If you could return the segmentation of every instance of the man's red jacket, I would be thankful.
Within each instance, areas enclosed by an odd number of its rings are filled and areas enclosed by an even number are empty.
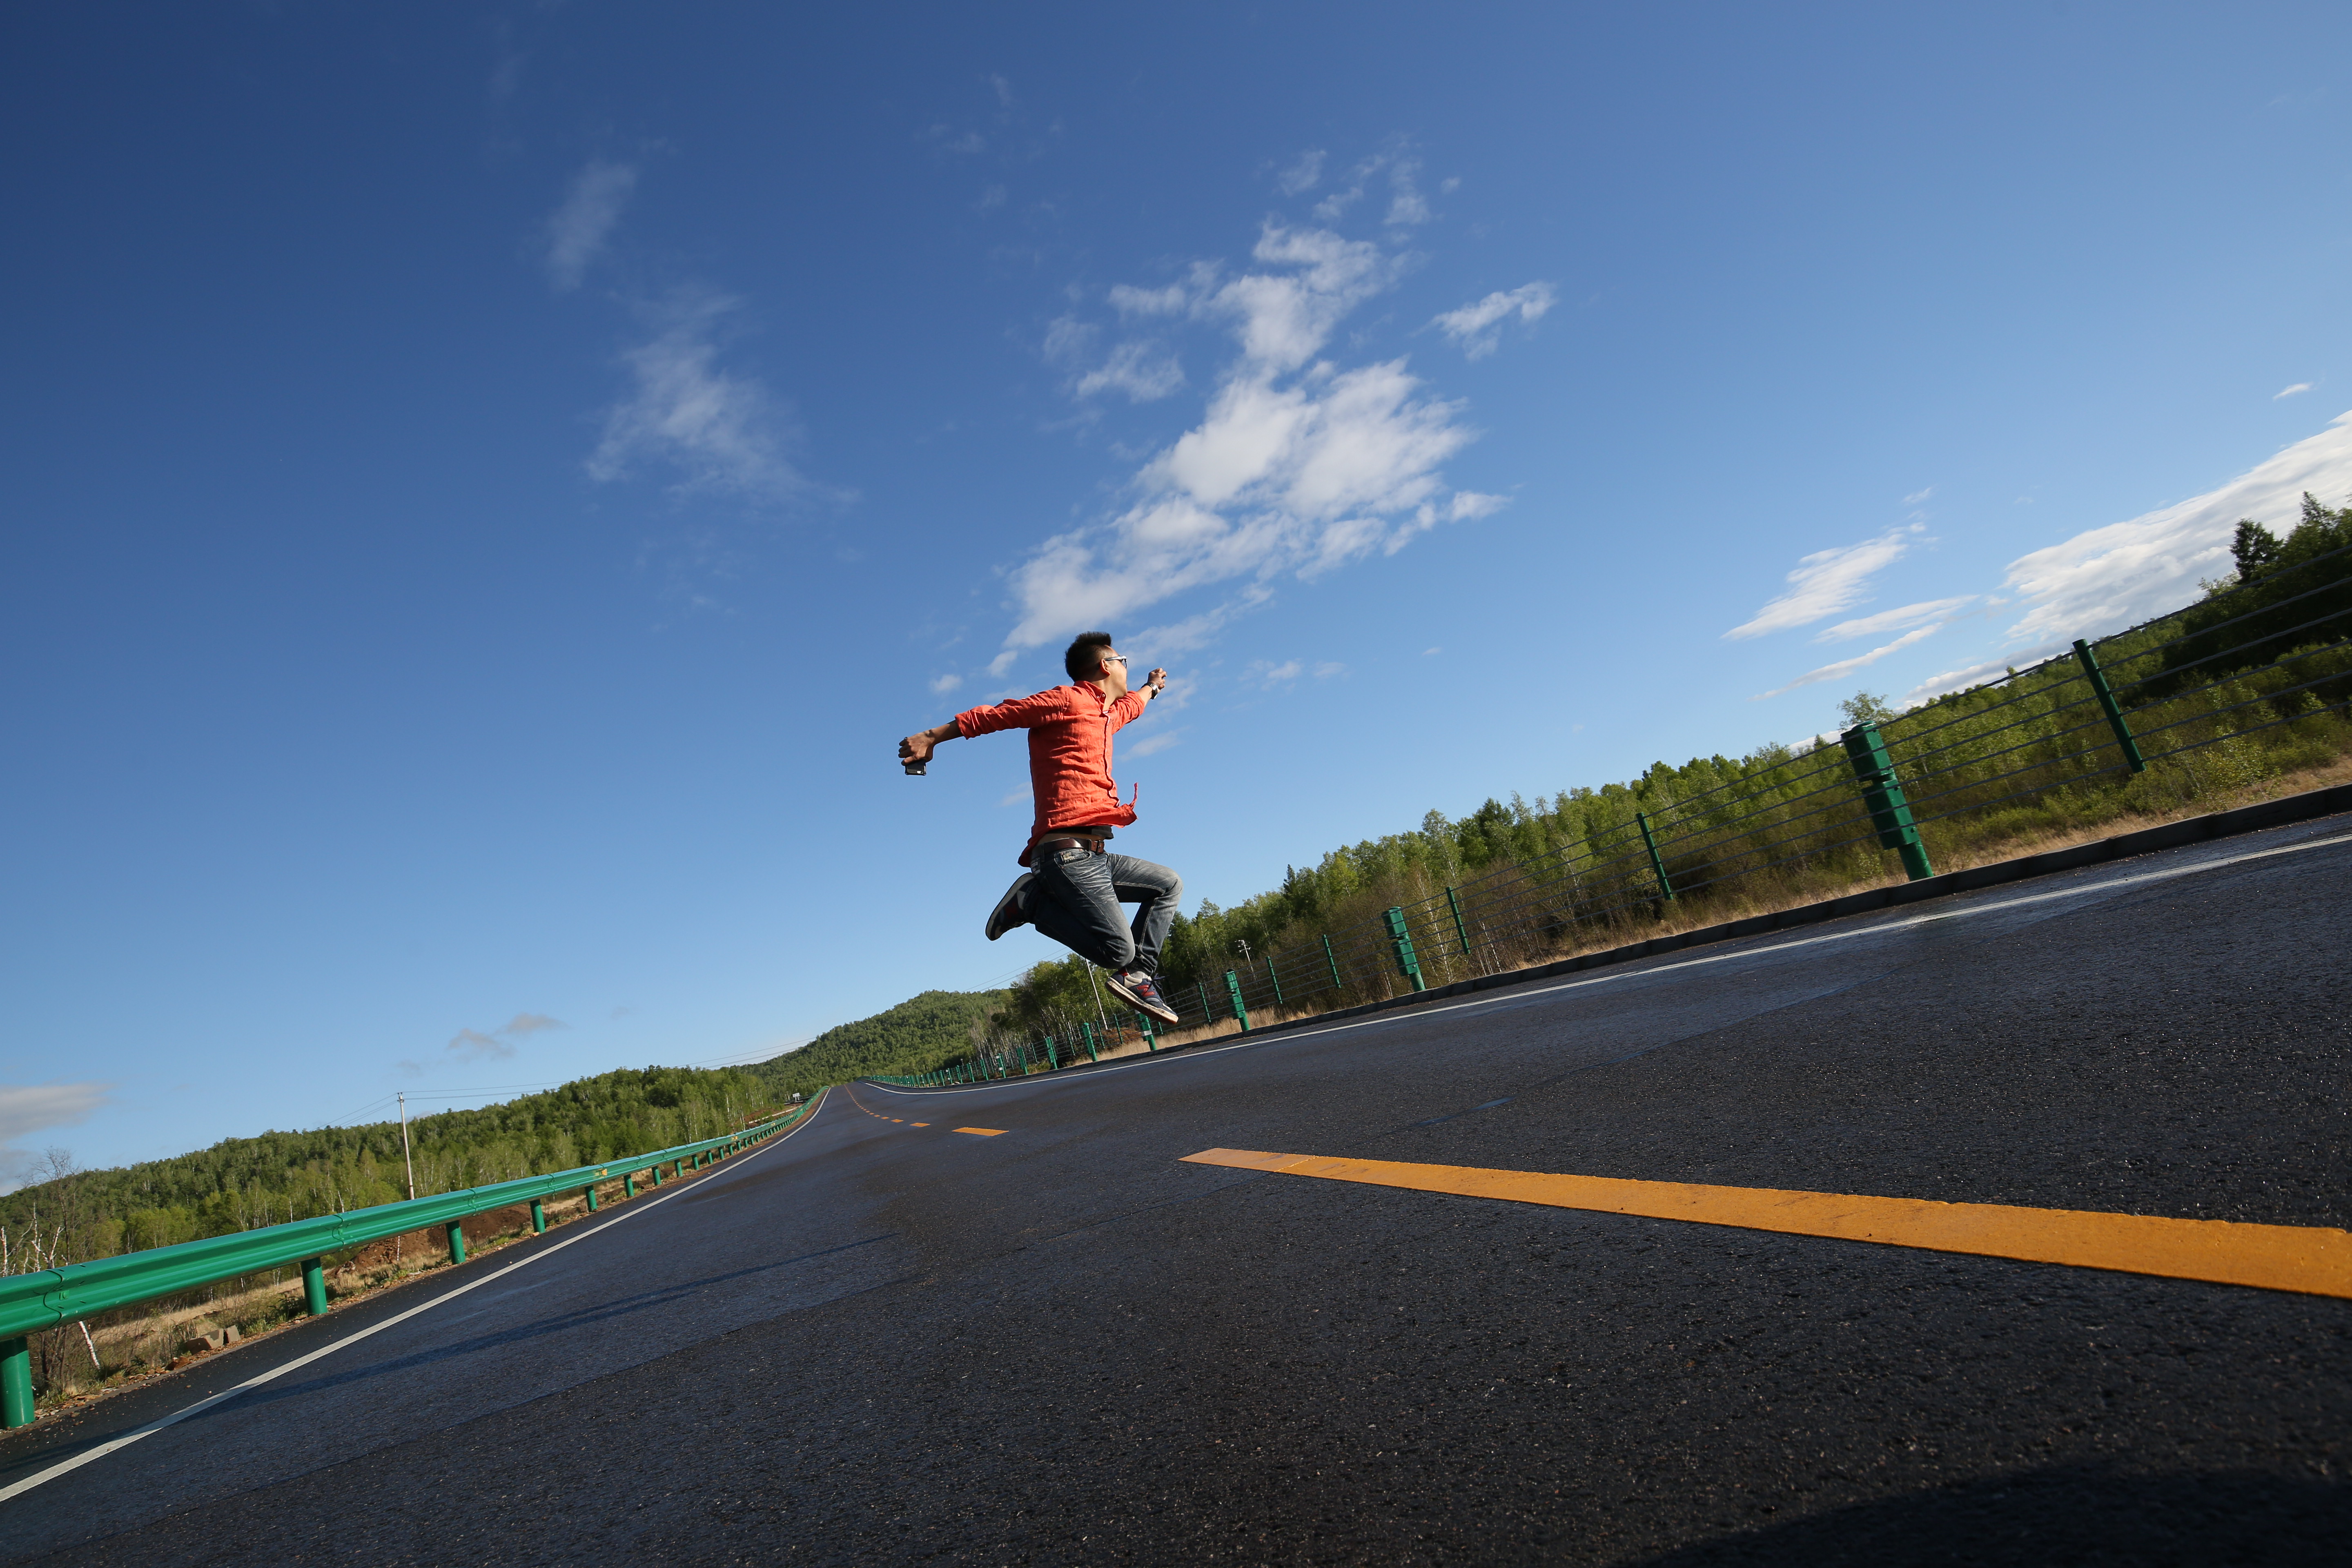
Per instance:
[[[1110,700],[1092,682],[1059,686],[1028,697],[965,710],[953,719],[963,738],[1012,728],[1027,728],[1034,815],[1029,847],[1049,832],[1087,826],[1125,826],[1137,820],[1134,806],[1119,803],[1111,772],[1112,734],[1141,713],[1149,700],[1139,690]],[[1032,864],[1032,848],[1025,845],[1019,864]]]

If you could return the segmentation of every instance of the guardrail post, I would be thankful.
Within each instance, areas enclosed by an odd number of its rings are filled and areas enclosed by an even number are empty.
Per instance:
[[[1275,963],[1273,958],[1270,954],[1265,957],[1269,980],[1272,986],[1275,1001],[1277,1005],[1283,1005],[1284,1000]]]
[[[592,1214],[598,1211],[598,1199],[595,1182],[592,1182],[583,1186],[583,1192],[587,1212]]]
[[[1864,793],[1865,805],[1882,847],[1897,850],[1910,879],[1922,879],[1935,875],[1886,749],[1874,723],[1865,721],[1841,737]]]
[[[466,1248],[462,1220],[447,1222],[445,1232],[447,1248],[452,1265],[462,1265],[466,1260]]]
[[[1345,989],[1345,984],[1336,961],[1330,939],[1327,933],[1321,937],[1323,947],[1331,975],[1333,987],[1340,989]]]
[[[1205,991],[1205,983],[1196,978],[1196,991],[1203,1016],[1203,1026],[1213,1021],[1213,1013]]]
[[[31,1425],[37,1417],[32,1384],[28,1341],[23,1335],[0,1342],[0,1426],[12,1428]]]
[[[1392,907],[1384,913],[1390,937],[1394,945],[1401,972],[1409,978],[1415,992],[1424,991],[1426,987],[1414,951],[1405,916],[1401,907]]]
[[[1244,1034],[1250,1031],[1250,1023],[1234,970],[1227,970],[1224,976],[1234,1016]]]
[[[2132,773],[2146,771],[2146,764],[2122,710],[2088,643],[2078,638],[2074,644],[2074,652]]]
[[[1468,957],[1471,950],[1465,924],[1454,887],[1449,884],[1446,888],[1446,893],[1460,942],[1462,956]]]
[[[648,1173],[651,1183],[654,1187],[657,1188],[662,1184],[663,1177],[657,1162],[649,1167]]]
[[[299,1266],[305,1292],[306,1305],[310,1316],[327,1315],[330,1310],[321,1258],[313,1257],[301,1261]]]
[[[634,1172],[625,1173],[625,1195],[632,1199],[638,1194]]]
[[[1099,1061],[1099,1054],[1097,1049],[1093,1028],[1090,1023],[1081,1021],[1079,1027],[1091,1061]]]
[[[1156,1040],[1154,1031],[1154,1021],[1147,1015],[1139,1010],[1135,1014],[1139,1033],[1147,1047],[1147,1054],[1156,1053]]]
[[[1672,902],[1676,898],[1659,852],[1648,817],[1644,812],[1636,811],[1636,820],[1664,900]]]
[[[546,1227],[546,1220],[543,1199],[535,1198],[531,1200],[530,1210],[534,1234],[544,1234]]]
[[[1044,1039],[1049,1064],[1049,1070],[1058,1070],[1058,1053],[1055,1041],[1052,1036],[1046,1036]]]

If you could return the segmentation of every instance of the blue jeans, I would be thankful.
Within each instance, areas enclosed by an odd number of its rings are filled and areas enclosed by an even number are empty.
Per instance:
[[[1066,848],[1038,856],[1024,906],[1038,931],[1101,967],[1156,973],[1160,953],[1180,904],[1183,887],[1180,876],[1166,867],[1122,855]],[[1121,902],[1139,904],[1131,923],[1123,917]]]

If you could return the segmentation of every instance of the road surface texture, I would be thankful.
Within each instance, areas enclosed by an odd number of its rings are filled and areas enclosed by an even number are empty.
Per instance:
[[[801,1131],[685,1183],[0,1443],[0,1487],[462,1286],[473,1289],[0,1504],[0,1559],[99,1563],[769,1562],[1135,1563],[2343,1563],[2352,1538],[2352,1300],[1355,1184],[1183,1162],[1213,1148],[2313,1226],[2352,1227],[2350,823],[2341,817],[1319,1029],[955,1091],[840,1087]]]

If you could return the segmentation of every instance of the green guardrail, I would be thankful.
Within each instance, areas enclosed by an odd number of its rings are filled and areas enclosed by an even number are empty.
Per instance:
[[[469,1215],[530,1202],[535,1232],[545,1231],[544,1198],[574,1188],[583,1188],[591,1213],[597,1209],[596,1184],[619,1178],[633,1197],[638,1172],[648,1172],[657,1187],[667,1164],[673,1179],[766,1141],[812,1113],[821,1095],[789,1112],[736,1132],[613,1162],[158,1247],[0,1279],[0,1426],[14,1429],[36,1419],[27,1335],[110,1310],[287,1264],[300,1264],[310,1314],[329,1311],[323,1268],[324,1255],[439,1224],[445,1226],[452,1263],[466,1259],[462,1223]]]

